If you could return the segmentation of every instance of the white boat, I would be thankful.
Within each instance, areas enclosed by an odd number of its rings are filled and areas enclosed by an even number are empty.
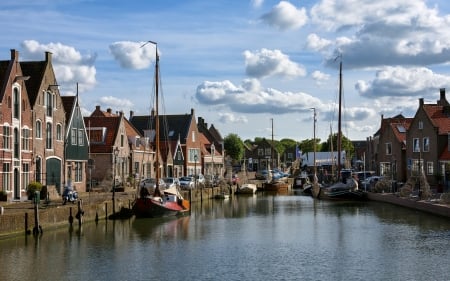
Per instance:
[[[242,185],[237,187],[236,194],[255,194],[257,190],[257,188],[256,184],[248,183]]]

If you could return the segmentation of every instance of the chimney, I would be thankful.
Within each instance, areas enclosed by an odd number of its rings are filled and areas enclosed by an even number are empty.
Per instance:
[[[111,108],[107,108],[107,113],[111,113],[110,114],[112,113],[112,109]]]
[[[52,60],[52,53],[47,51],[46,53],[45,51],[45,56],[46,62],[51,62]]]
[[[129,120],[130,119],[131,120],[134,116],[134,111],[130,110]]]
[[[424,104],[424,98],[419,98],[419,105],[421,108]]]
[[[195,109],[191,108],[191,113],[192,117],[194,114],[194,110]]]
[[[20,60],[19,59],[19,52],[16,50],[15,49],[11,49],[11,60],[16,61]]]

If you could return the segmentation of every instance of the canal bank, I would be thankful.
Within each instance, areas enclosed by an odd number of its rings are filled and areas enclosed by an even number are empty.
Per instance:
[[[410,198],[400,197],[395,194],[389,193],[374,193],[368,192],[368,198],[369,200],[387,203],[393,204],[395,205],[412,209],[450,218],[450,205],[441,203],[437,200],[419,200],[416,198]]]
[[[113,209],[112,200],[112,193],[97,192],[79,193],[80,199],[76,204],[68,203],[64,205],[61,199],[46,201],[42,199],[36,207],[32,201],[10,202],[0,202],[0,238],[17,235],[39,233],[47,230],[70,225],[78,225],[85,222],[111,218],[114,209],[118,214],[123,210],[130,210],[136,197],[136,190],[128,190],[124,192],[115,192],[114,197],[115,205]],[[212,198],[217,194],[233,192],[233,187],[215,187],[213,188],[201,188],[194,190],[186,190],[182,191],[183,197],[188,199],[192,202],[196,202]]]

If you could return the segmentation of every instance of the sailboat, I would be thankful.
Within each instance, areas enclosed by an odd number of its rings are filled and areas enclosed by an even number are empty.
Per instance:
[[[335,183],[328,187],[320,188],[317,183],[312,185],[316,187],[313,189],[313,197],[323,199],[336,199],[359,200],[363,200],[367,199],[367,193],[362,190],[358,188],[358,182],[353,178],[350,170],[343,170],[341,166],[342,137],[342,94],[342,59],[339,65],[339,97],[338,120],[337,149],[337,168],[338,182]],[[317,177],[315,173],[315,183]]]
[[[274,177],[270,168],[270,163],[269,161],[268,168],[268,177],[267,182],[264,183],[264,191],[266,191],[287,192],[289,188],[289,184],[285,181],[285,178],[276,178]],[[271,155],[271,160],[269,160],[273,163],[275,163],[274,158],[273,143],[274,145],[273,126],[273,119],[271,119],[272,125],[272,134]]]
[[[156,42],[149,41],[140,47],[142,47],[149,43],[154,44],[156,51],[155,74],[155,155],[156,175],[156,185],[153,194],[149,194],[148,190],[144,187],[142,187],[139,193],[139,197],[135,201],[132,208],[134,213],[137,218],[147,217],[154,218],[158,217],[177,216],[189,212],[190,208],[190,204],[189,201],[184,199],[177,187],[173,187],[162,190],[163,187],[159,185],[161,176],[159,167],[160,151],[160,137],[158,101],[159,79],[159,56]]]

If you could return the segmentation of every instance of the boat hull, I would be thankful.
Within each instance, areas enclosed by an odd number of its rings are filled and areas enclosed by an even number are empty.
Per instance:
[[[257,189],[257,186],[254,184],[245,184],[239,187],[238,188],[235,193],[238,194],[248,194],[252,195],[256,193]]]
[[[320,199],[341,200],[357,200],[362,201],[367,200],[367,193],[364,191],[350,187],[344,184],[341,183],[322,189],[320,193]]]
[[[151,218],[164,217],[175,216],[180,215],[189,210],[183,206],[186,202],[181,202],[181,204],[178,202],[165,201],[167,202],[152,198],[137,198],[133,206],[133,212],[137,218]]]
[[[277,191],[275,192],[282,191],[288,191],[289,185],[288,183],[280,182],[271,182],[269,183],[265,183],[264,186],[264,190],[267,191]]]

